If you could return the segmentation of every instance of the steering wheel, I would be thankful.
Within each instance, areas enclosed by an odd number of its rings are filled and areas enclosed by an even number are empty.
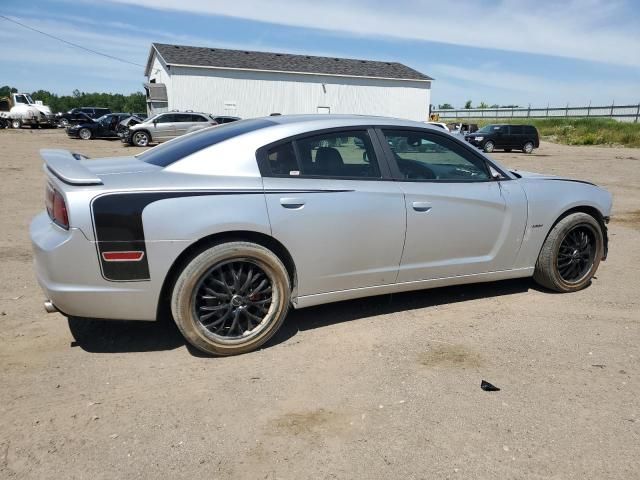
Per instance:
[[[416,180],[424,180],[435,179],[437,178],[433,170],[426,166],[422,164],[411,162],[403,162],[399,164],[402,171],[407,179]]]

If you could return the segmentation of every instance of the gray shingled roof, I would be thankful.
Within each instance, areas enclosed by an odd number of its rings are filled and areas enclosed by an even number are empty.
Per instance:
[[[155,47],[155,49],[167,65],[184,65],[205,67],[305,73],[310,74],[325,74],[356,77],[390,78],[408,80],[432,80],[432,78],[400,63],[379,61],[299,55],[276,53],[222,49],[153,43],[146,70],[147,76],[150,69]]]

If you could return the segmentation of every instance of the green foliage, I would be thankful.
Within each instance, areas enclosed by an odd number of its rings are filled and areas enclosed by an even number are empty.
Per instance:
[[[464,108],[467,109],[471,109],[472,107],[472,100],[468,100],[465,104]]]
[[[569,145],[620,145],[630,147],[640,147],[640,123],[626,122],[619,122],[615,120],[606,118],[559,118],[537,119],[522,118],[516,119],[481,119],[473,120],[480,126],[495,123],[512,123],[533,125],[537,128],[541,137],[546,140]],[[465,123],[471,120],[465,117]]]
[[[65,112],[73,108],[82,107],[99,107],[108,108],[115,112],[146,112],[146,100],[144,92],[136,92],[128,95],[108,93],[86,93],[75,89],[71,95],[58,95],[45,90],[39,90],[30,94],[34,100],[40,100],[46,105],[50,107],[52,112]],[[16,93],[18,90],[9,86],[4,86],[0,88],[0,97],[7,96],[11,93]]]
[[[9,96],[12,93],[17,93],[17,89],[6,85],[0,87],[0,98]]]
[[[445,103],[441,105],[438,105],[438,109],[442,110],[443,109],[452,109],[454,108],[451,104],[447,103]]]
[[[485,109],[489,107],[485,102],[481,102],[477,108],[481,109]]]

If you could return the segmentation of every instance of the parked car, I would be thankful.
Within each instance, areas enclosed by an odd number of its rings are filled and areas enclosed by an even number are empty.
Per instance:
[[[219,124],[209,115],[204,113],[194,112],[168,112],[156,115],[136,125],[131,126],[121,138],[124,143],[141,147],[147,146],[151,143],[160,143],[193,131],[199,129]]]
[[[152,320],[169,312],[189,343],[210,354],[229,355],[252,351],[268,340],[282,324],[290,306],[298,308],[361,297],[449,285],[527,277],[557,292],[574,292],[587,286],[607,253],[607,225],[612,205],[611,193],[590,183],[552,176],[510,171],[467,143],[439,129],[416,122],[364,116],[314,115],[251,119],[197,131],[134,156],[94,160],[63,150],[41,150],[47,169],[46,210],[32,220],[30,231],[38,280],[46,295],[45,309],[74,317],[138,320]]]
[[[107,114],[112,113],[110,109],[106,108],[90,107],[82,107],[78,108],[74,108],[65,113],[60,113],[56,114],[57,121],[60,126],[65,128],[71,125],[87,122],[87,118],[96,119],[101,117]]]
[[[95,120],[89,118],[89,121],[67,127],[66,131],[69,137],[87,140],[98,138],[114,138],[118,137],[118,126],[121,121],[127,118],[131,118],[131,113],[109,113]]]
[[[212,114],[213,119],[219,124],[224,124],[234,122],[242,119],[240,117],[230,116],[213,116]]]
[[[488,153],[492,152],[496,149],[502,149],[507,152],[513,151],[511,149],[521,150],[529,155],[534,149],[539,147],[539,137],[537,129],[533,126],[527,125],[492,124],[484,127],[473,134],[465,136],[468,142]]]

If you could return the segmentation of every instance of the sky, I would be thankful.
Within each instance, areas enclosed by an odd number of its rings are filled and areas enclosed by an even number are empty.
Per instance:
[[[75,90],[126,93],[143,90],[144,66],[152,42],[401,62],[434,78],[431,103],[462,107],[465,102],[540,106],[638,104],[640,97],[640,0],[455,0],[231,0],[0,0],[0,14],[58,37],[130,62],[119,62],[83,51],[26,29],[0,18],[0,85],[10,85],[27,92],[42,89],[65,95]]]

